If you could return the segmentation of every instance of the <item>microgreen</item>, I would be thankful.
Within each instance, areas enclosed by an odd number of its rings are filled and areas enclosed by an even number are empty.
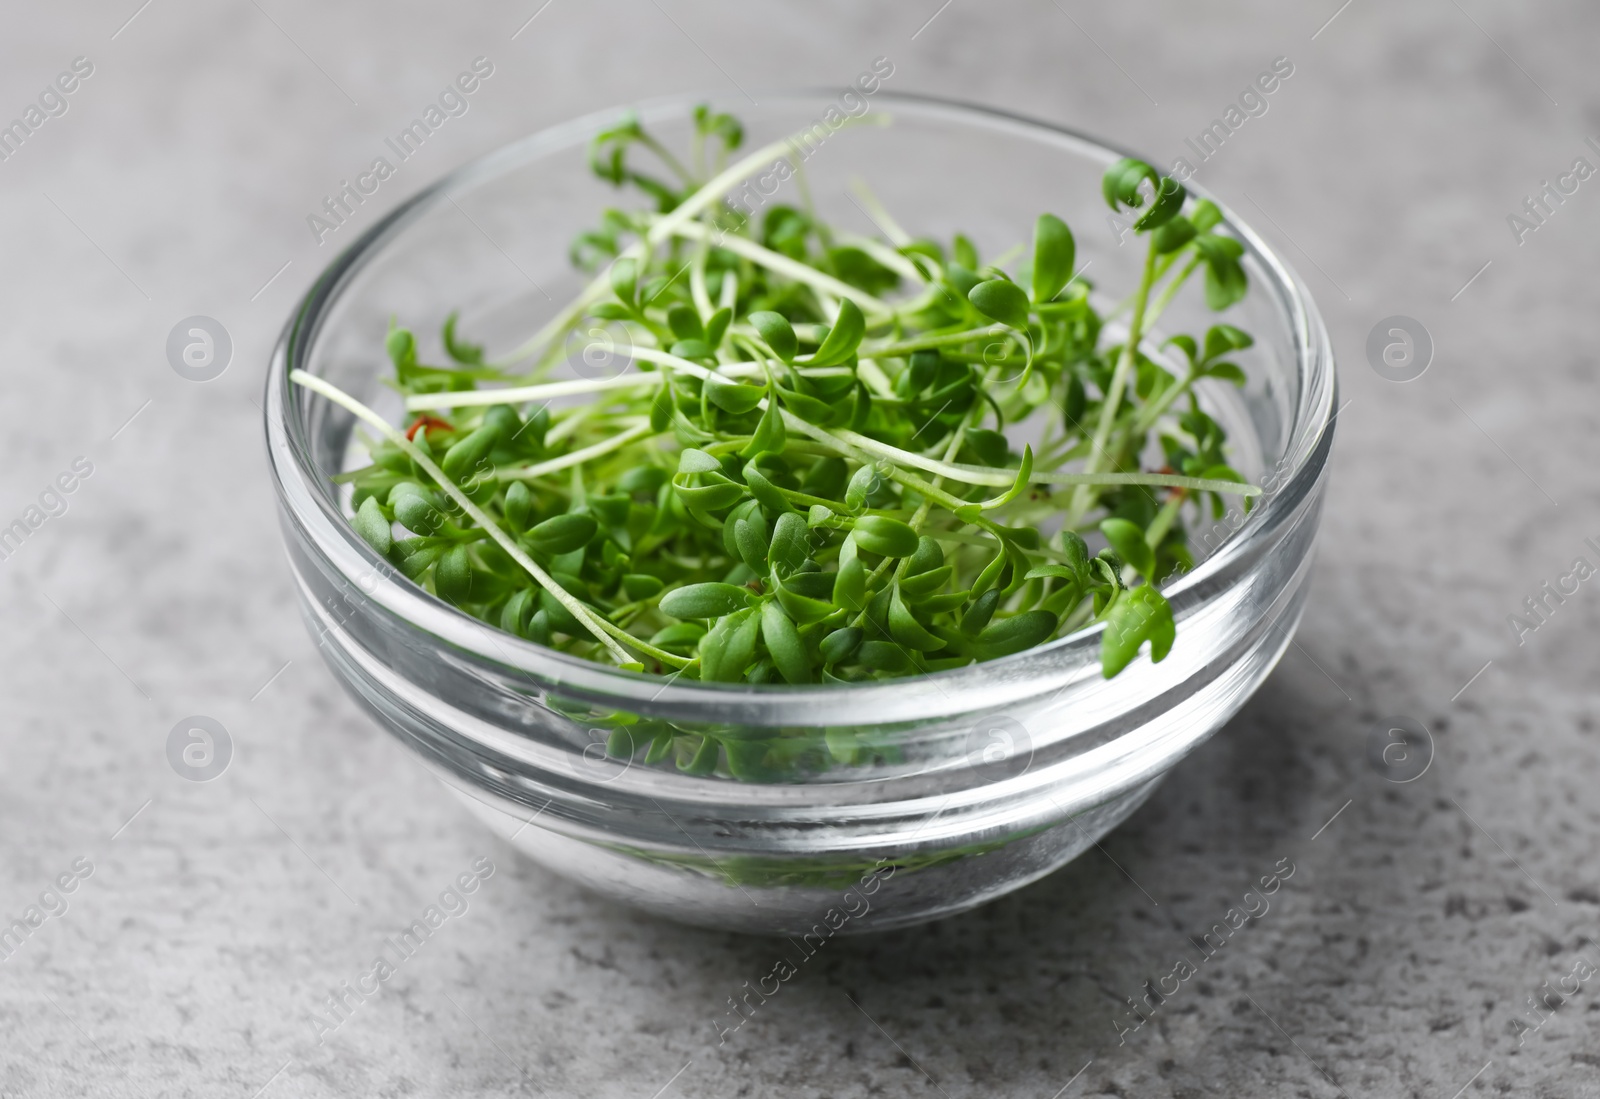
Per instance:
[[[1099,623],[1104,676],[1119,674],[1145,648],[1159,662],[1174,645],[1175,619],[1159,585],[1193,564],[1184,519],[1258,492],[1229,463],[1224,430],[1199,399],[1206,385],[1246,383],[1237,359],[1253,340],[1231,324],[1153,344],[1154,325],[1194,273],[1202,272],[1206,304],[1221,312],[1248,292],[1240,242],[1227,235],[1219,211],[1139,160],[1121,160],[1105,173],[1104,198],[1114,211],[1131,211],[1144,250],[1139,284],[1127,301],[1103,313],[1075,268],[1076,244],[1067,223],[1045,212],[1014,271],[983,260],[972,240],[860,239],[822,222],[811,208],[777,204],[752,221],[725,200],[730,190],[785,150],[781,141],[728,164],[745,139],[737,119],[697,109],[692,150],[681,160],[630,116],[594,138],[590,165],[599,178],[646,201],[608,210],[572,244],[571,255],[595,280],[531,340],[498,364],[462,336],[453,312],[440,333],[446,363],[425,364],[412,331],[393,326],[386,343],[412,424],[402,432],[324,381],[296,372],[293,380],[343,405],[375,429],[368,466],[346,473],[355,534],[412,580],[490,625],[575,656],[709,683],[847,683],[935,672],[1014,654]],[[569,333],[609,326],[631,366],[618,377],[551,380]],[[718,759],[709,739],[626,733],[654,758],[673,750],[682,769],[704,774]],[[760,751],[728,750],[729,767],[760,778]]]

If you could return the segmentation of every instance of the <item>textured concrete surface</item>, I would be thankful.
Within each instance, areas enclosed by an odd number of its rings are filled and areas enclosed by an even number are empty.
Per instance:
[[[1600,954],[1594,669],[1600,597],[1584,582],[1519,642],[1507,616],[1596,553],[1596,387],[1591,317],[1600,180],[1586,181],[1520,242],[1506,218],[1600,139],[1592,53],[1600,15],[1578,0],[1270,3],[1024,3],[715,5],[697,1],[433,5],[101,0],[0,13],[0,121],[16,115],[80,55],[95,69],[0,168],[0,272],[5,423],[0,518],[9,524],[81,456],[93,471],[0,567],[0,914],[9,924],[64,877],[73,891],[0,967],[0,1095],[925,1096],[1593,1096],[1600,1090]],[[493,80],[361,211],[359,225],[463,158],[575,113],[664,90],[844,83],[879,54],[897,65],[890,87],[970,98],[1097,130],[1162,157],[1175,156],[1278,55],[1295,73],[1200,171],[1296,263],[1319,298],[1342,354],[1345,406],[1316,588],[1297,646],[1251,705],[1096,854],[984,911],[886,939],[835,943],[721,1045],[728,998],[773,967],[773,944],[666,927],[601,902],[516,860],[354,710],[319,663],[292,607],[264,473],[256,398],[265,357],[288,306],[332,251],[309,235],[304,217],[478,54],[495,62]],[[461,874],[491,868],[468,906],[330,1035],[311,1016]],[[1134,1031],[1125,1000],[1168,975],[1280,859],[1294,868],[1261,911]],[[1438,756],[1421,780],[1396,785],[1368,765],[1367,729],[1386,715],[1411,715],[1432,729]],[[1429,372],[1409,385],[1385,381],[1366,362],[1367,333],[1391,313],[1421,320],[1438,346]],[[232,334],[233,363],[215,382],[185,382],[166,363],[167,332],[192,313],[218,317]],[[194,713],[226,726],[235,754],[220,779],[186,782],[167,761],[167,730]]]

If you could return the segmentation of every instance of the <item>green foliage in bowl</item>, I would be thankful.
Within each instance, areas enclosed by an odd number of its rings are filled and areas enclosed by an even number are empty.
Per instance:
[[[349,472],[354,527],[379,555],[442,599],[505,631],[567,653],[654,674],[728,683],[841,683],[922,674],[1006,656],[1103,621],[1102,670],[1113,677],[1145,647],[1160,661],[1175,641],[1172,611],[1157,585],[1192,564],[1184,515],[1258,493],[1228,463],[1224,430],[1196,399],[1197,382],[1246,380],[1232,356],[1253,342],[1241,329],[1219,323],[1199,337],[1175,336],[1153,355],[1146,334],[1197,272],[1209,307],[1221,312],[1248,293],[1240,243],[1222,232],[1221,212],[1138,160],[1121,160],[1104,175],[1104,200],[1129,216],[1145,251],[1140,282],[1119,305],[1102,311],[1077,271],[1074,235],[1058,217],[1040,214],[1031,243],[986,261],[964,236],[944,243],[908,234],[864,187],[859,194],[884,236],[859,237],[821,221],[798,168],[795,205],[773,205],[753,220],[727,202],[728,192],[790,150],[780,141],[730,163],[743,140],[737,119],[697,109],[694,147],[682,161],[630,118],[594,138],[592,170],[646,202],[609,211],[572,245],[573,261],[597,273],[587,290],[524,346],[497,363],[445,322],[446,363],[423,363],[411,331],[393,326],[386,343],[412,422],[402,430],[317,377],[295,371],[294,380],[347,407],[373,428],[369,466]],[[626,360],[615,375],[552,380],[577,331]],[[705,737],[698,761],[665,727],[635,748],[653,762],[676,750],[685,770],[712,769],[719,744]]]

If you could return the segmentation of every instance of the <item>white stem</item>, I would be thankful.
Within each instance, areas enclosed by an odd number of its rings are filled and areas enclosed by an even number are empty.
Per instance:
[[[563,410],[563,417],[545,433],[545,442],[547,446],[555,444],[578,431],[588,419],[598,411],[598,406],[592,403]]]
[[[445,392],[415,395],[407,398],[405,404],[407,411],[421,411],[503,404],[518,404],[578,394],[658,385],[662,376],[658,373],[630,373],[602,379],[577,379],[516,388]]]
[[[526,467],[498,470],[495,478],[502,481],[531,480],[574,466],[580,465],[592,459],[621,448],[636,439],[650,433],[651,427],[647,421],[602,441],[547,461]]]
[[[709,244],[702,244],[693,259],[690,270],[690,284],[693,301],[703,323],[708,320],[716,310],[711,301],[707,287],[706,276],[707,261],[709,256]]]
[[[897,448],[847,429],[802,429],[803,433],[822,440],[816,431],[856,450],[868,452],[895,462],[964,483],[992,487],[1010,487],[1016,479],[1017,469],[1002,470],[944,462]],[[1056,471],[1036,471],[1029,476],[1030,483],[1077,485],[1149,485],[1253,496],[1261,492],[1259,487],[1236,482],[1156,473],[1076,473]],[[790,426],[789,414],[785,413],[786,426]]]
[[[857,365],[857,371],[860,378],[872,390],[875,397],[898,403],[899,398],[894,393],[892,384],[876,361],[870,358],[859,358]]]
[[[1015,470],[1008,473],[988,469],[966,468],[901,449],[847,429],[834,429],[839,439],[859,449],[873,453],[902,465],[908,466],[968,484],[1009,487],[1015,479]]]
[[[823,429],[802,420],[779,407],[787,427],[850,457],[863,452],[963,483],[989,487],[1010,487],[1017,471],[945,462],[904,450],[847,429]],[[1066,485],[1143,485],[1252,496],[1259,494],[1260,488],[1236,482],[1156,473],[1080,473],[1036,470],[1029,476],[1030,483]],[[578,383],[551,383],[547,385],[493,391],[422,395],[407,401],[408,410],[489,404],[516,403],[543,398],[556,386],[574,386]],[[706,380],[714,371],[656,348],[634,348],[629,353],[633,358],[656,363]],[[606,380],[605,388],[620,387],[624,377],[639,386],[659,384],[662,374],[643,372]],[[760,363],[739,363],[721,367],[715,374],[737,377],[754,376],[761,372]],[[815,374],[848,372],[847,368],[822,368]],[[598,382],[585,383],[592,389],[601,388]],[[768,404],[765,397],[757,406],[764,410]],[[567,425],[563,422],[551,434]],[[518,477],[539,475],[518,473]]]
[[[1261,494],[1261,489],[1257,486],[1226,480],[1201,478],[1172,474],[1133,472],[1092,472],[1033,472],[1029,478],[1030,483],[1069,485],[1135,485],[1189,489],[1193,491],[1212,492],[1253,497]]]
[[[692,220],[704,210],[722,199],[732,186],[788,151],[799,134],[763,146],[735,163],[708,182],[671,212],[658,220],[647,233],[644,239],[624,250],[618,258],[641,258],[674,233],[679,226]],[[609,290],[610,267],[597,275],[574,300],[531,337],[498,364],[504,366],[534,356],[570,326],[589,304]]]
[[[841,239],[841,244],[859,249],[881,265],[916,283],[927,284],[932,282],[923,270],[901,253],[870,238],[847,235]]]
[[[674,227],[673,234],[687,239],[710,242],[763,267],[834,296],[851,299],[865,311],[885,316],[893,314],[895,308],[881,300],[810,266],[768,249],[745,238],[712,230],[696,222]]]
[[[292,381],[319,394],[342,407],[380,431],[433,478],[452,500],[498,543],[502,548],[599,640],[623,665],[637,662],[610,637],[611,624],[603,621],[551,577],[437,466],[431,458],[381,416],[325,380],[297,369],[289,374]]]
[[[893,243],[899,248],[911,243],[911,237],[898,223],[883,205],[864,180],[857,178],[852,181],[850,188],[863,203],[869,216]]]
[[[406,411],[429,411],[503,404],[521,404],[566,396],[617,389],[646,388],[659,385],[663,376],[660,372],[634,372],[603,379],[578,379],[519,387],[420,394],[406,398]],[[633,359],[667,364],[681,369],[685,361],[653,348],[634,348],[621,352]],[[719,366],[717,373],[732,378],[761,377],[764,372],[758,362],[738,362]],[[849,367],[798,368],[804,377],[836,377],[851,374]],[[703,371],[696,376],[704,377],[707,372]]]

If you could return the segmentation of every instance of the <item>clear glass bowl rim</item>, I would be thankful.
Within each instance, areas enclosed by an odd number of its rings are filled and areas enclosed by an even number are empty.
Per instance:
[[[771,725],[774,702],[805,700],[822,712],[867,707],[879,721],[919,720],[938,710],[926,703],[928,681],[967,693],[980,682],[1011,679],[1025,662],[1039,670],[1004,690],[1006,698],[1022,698],[1059,683],[1061,667],[1096,664],[1101,626],[1091,627],[1023,653],[950,671],[850,686],[705,684],[631,672],[560,653],[505,633],[437,599],[390,569],[356,534],[313,456],[305,411],[313,397],[291,385],[289,371],[308,358],[324,321],[343,289],[407,227],[453,196],[493,176],[581,144],[628,109],[645,121],[680,117],[697,104],[727,98],[718,92],[670,95],[606,108],[535,132],[467,162],[402,202],[330,261],[295,306],[273,351],[266,379],[264,412],[269,464],[282,508],[350,585],[400,618],[492,667],[529,676],[540,686],[555,684],[595,697],[686,712],[709,707],[724,721]],[[1178,609],[1231,572],[1235,563],[1250,556],[1254,540],[1293,512],[1322,475],[1327,453],[1322,439],[1332,425],[1336,387],[1331,348],[1321,316],[1299,277],[1252,229],[1205,189],[1186,182],[1190,194],[1217,202],[1227,225],[1272,279],[1262,290],[1274,293],[1291,326],[1300,390],[1283,456],[1286,472],[1217,551],[1163,591]],[[917,94],[879,90],[871,102],[909,114],[1007,133],[1105,160],[1138,155],[1075,129],[987,106]],[[759,101],[830,104],[838,89],[791,88],[761,92]],[[1055,656],[1053,677],[1043,674],[1042,656]]]

